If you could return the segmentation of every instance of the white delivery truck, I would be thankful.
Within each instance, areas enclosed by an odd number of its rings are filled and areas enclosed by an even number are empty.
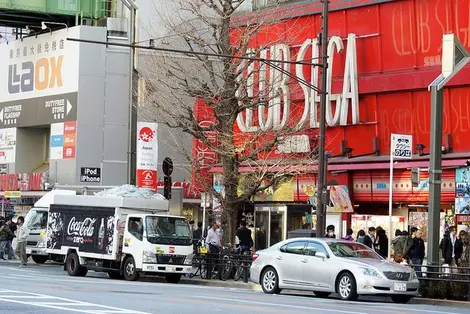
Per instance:
[[[25,218],[25,222],[29,232],[26,245],[26,254],[31,256],[35,263],[42,264],[49,260],[55,260],[53,261],[63,262],[64,257],[60,255],[49,255],[46,251],[46,232],[49,208],[51,203],[53,203],[55,195],[75,195],[76,191],[64,190],[52,190],[40,198],[29,211]]]
[[[163,275],[169,283],[177,283],[183,274],[189,274],[192,270],[192,258],[193,252],[192,237],[187,219],[183,217],[168,215],[168,200],[145,199],[109,196],[54,195],[54,201],[50,206],[47,230],[47,253],[65,256],[64,269],[72,276],[85,276],[88,270],[107,272],[111,278],[119,278],[123,277],[127,280],[137,280],[140,274],[153,275]]]

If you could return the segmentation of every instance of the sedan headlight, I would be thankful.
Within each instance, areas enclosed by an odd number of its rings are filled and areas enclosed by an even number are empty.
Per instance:
[[[413,270],[411,270],[410,273],[410,281],[412,281],[418,279],[418,277],[415,271]]]
[[[37,246],[39,248],[45,248],[46,247],[46,243],[43,241],[38,241]]]
[[[143,263],[155,263],[157,262],[156,255],[154,252],[150,251],[143,251]]]
[[[372,268],[361,268],[361,271],[363,275],[375,277],[382,278],[384,277],[376,270]]]

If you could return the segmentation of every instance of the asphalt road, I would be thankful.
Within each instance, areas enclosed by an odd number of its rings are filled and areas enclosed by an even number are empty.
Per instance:
[[[242,289],[179,284],[175,285],[161,282],[130,282],[108,279],[105,275],[91,272],[85,277],[69,277],[60,265],[47,264],[43,265],[30,264],[27,268],[19,268],[17,263],[0,261],[0,313],[65,313],[69,312],[90,313],[160,313],[176,314],[184,313],[311,313],[318,310],[323,313],[374,314],[390,314],[394,313],[407,314],[447,314],[470,313],[470,306],[437,306],[418,304],[399,305],[377,301],[343,302],[334,298],[322,299],[313,297],[313,294],[306,293],[302,295],[295,293],[276,295],[267,295],[261,292]]]

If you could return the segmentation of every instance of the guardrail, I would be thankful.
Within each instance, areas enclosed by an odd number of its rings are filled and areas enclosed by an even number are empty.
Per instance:
[[[418,276],[420,283],[420,292],[422,297],[436,299],[447,299],[465,301],[470,301],[470,267],[455,267],[432,265],[410,265],[410,267],[414,268]]]
[[[202,279],[216,279],[224,281],[230,279],[238,280],[242,279],[246,284],[249,279],[249,270],[251,266],[252,260],[251,254],[241,254],[230,251],[223,251],[219,254],[203,253],[196,253],[193,257],[193,266],[196,270],[189,276],[190,278],[198,276]]]

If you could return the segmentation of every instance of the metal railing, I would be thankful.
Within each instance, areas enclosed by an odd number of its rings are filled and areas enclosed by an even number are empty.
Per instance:
[[[197,277],[208,280],[224,280],[233,279],[236,281],[241,279],[243,282],[247,283],[249,279],[249,272],[252,262],[252,258],[251,254],[241,254],[230,251],[223,251],[218,254],[204,253],[206,254],[196,253],[193,257],[193,266],[194,270],[192,274],[189,275],[190,278]]]
[[[422,297],[436,299],[448,299],[466,301],[470,301],[470,267],[456,267],[432,265],[410,265],[417,273],[420,284],[420,293]]]

